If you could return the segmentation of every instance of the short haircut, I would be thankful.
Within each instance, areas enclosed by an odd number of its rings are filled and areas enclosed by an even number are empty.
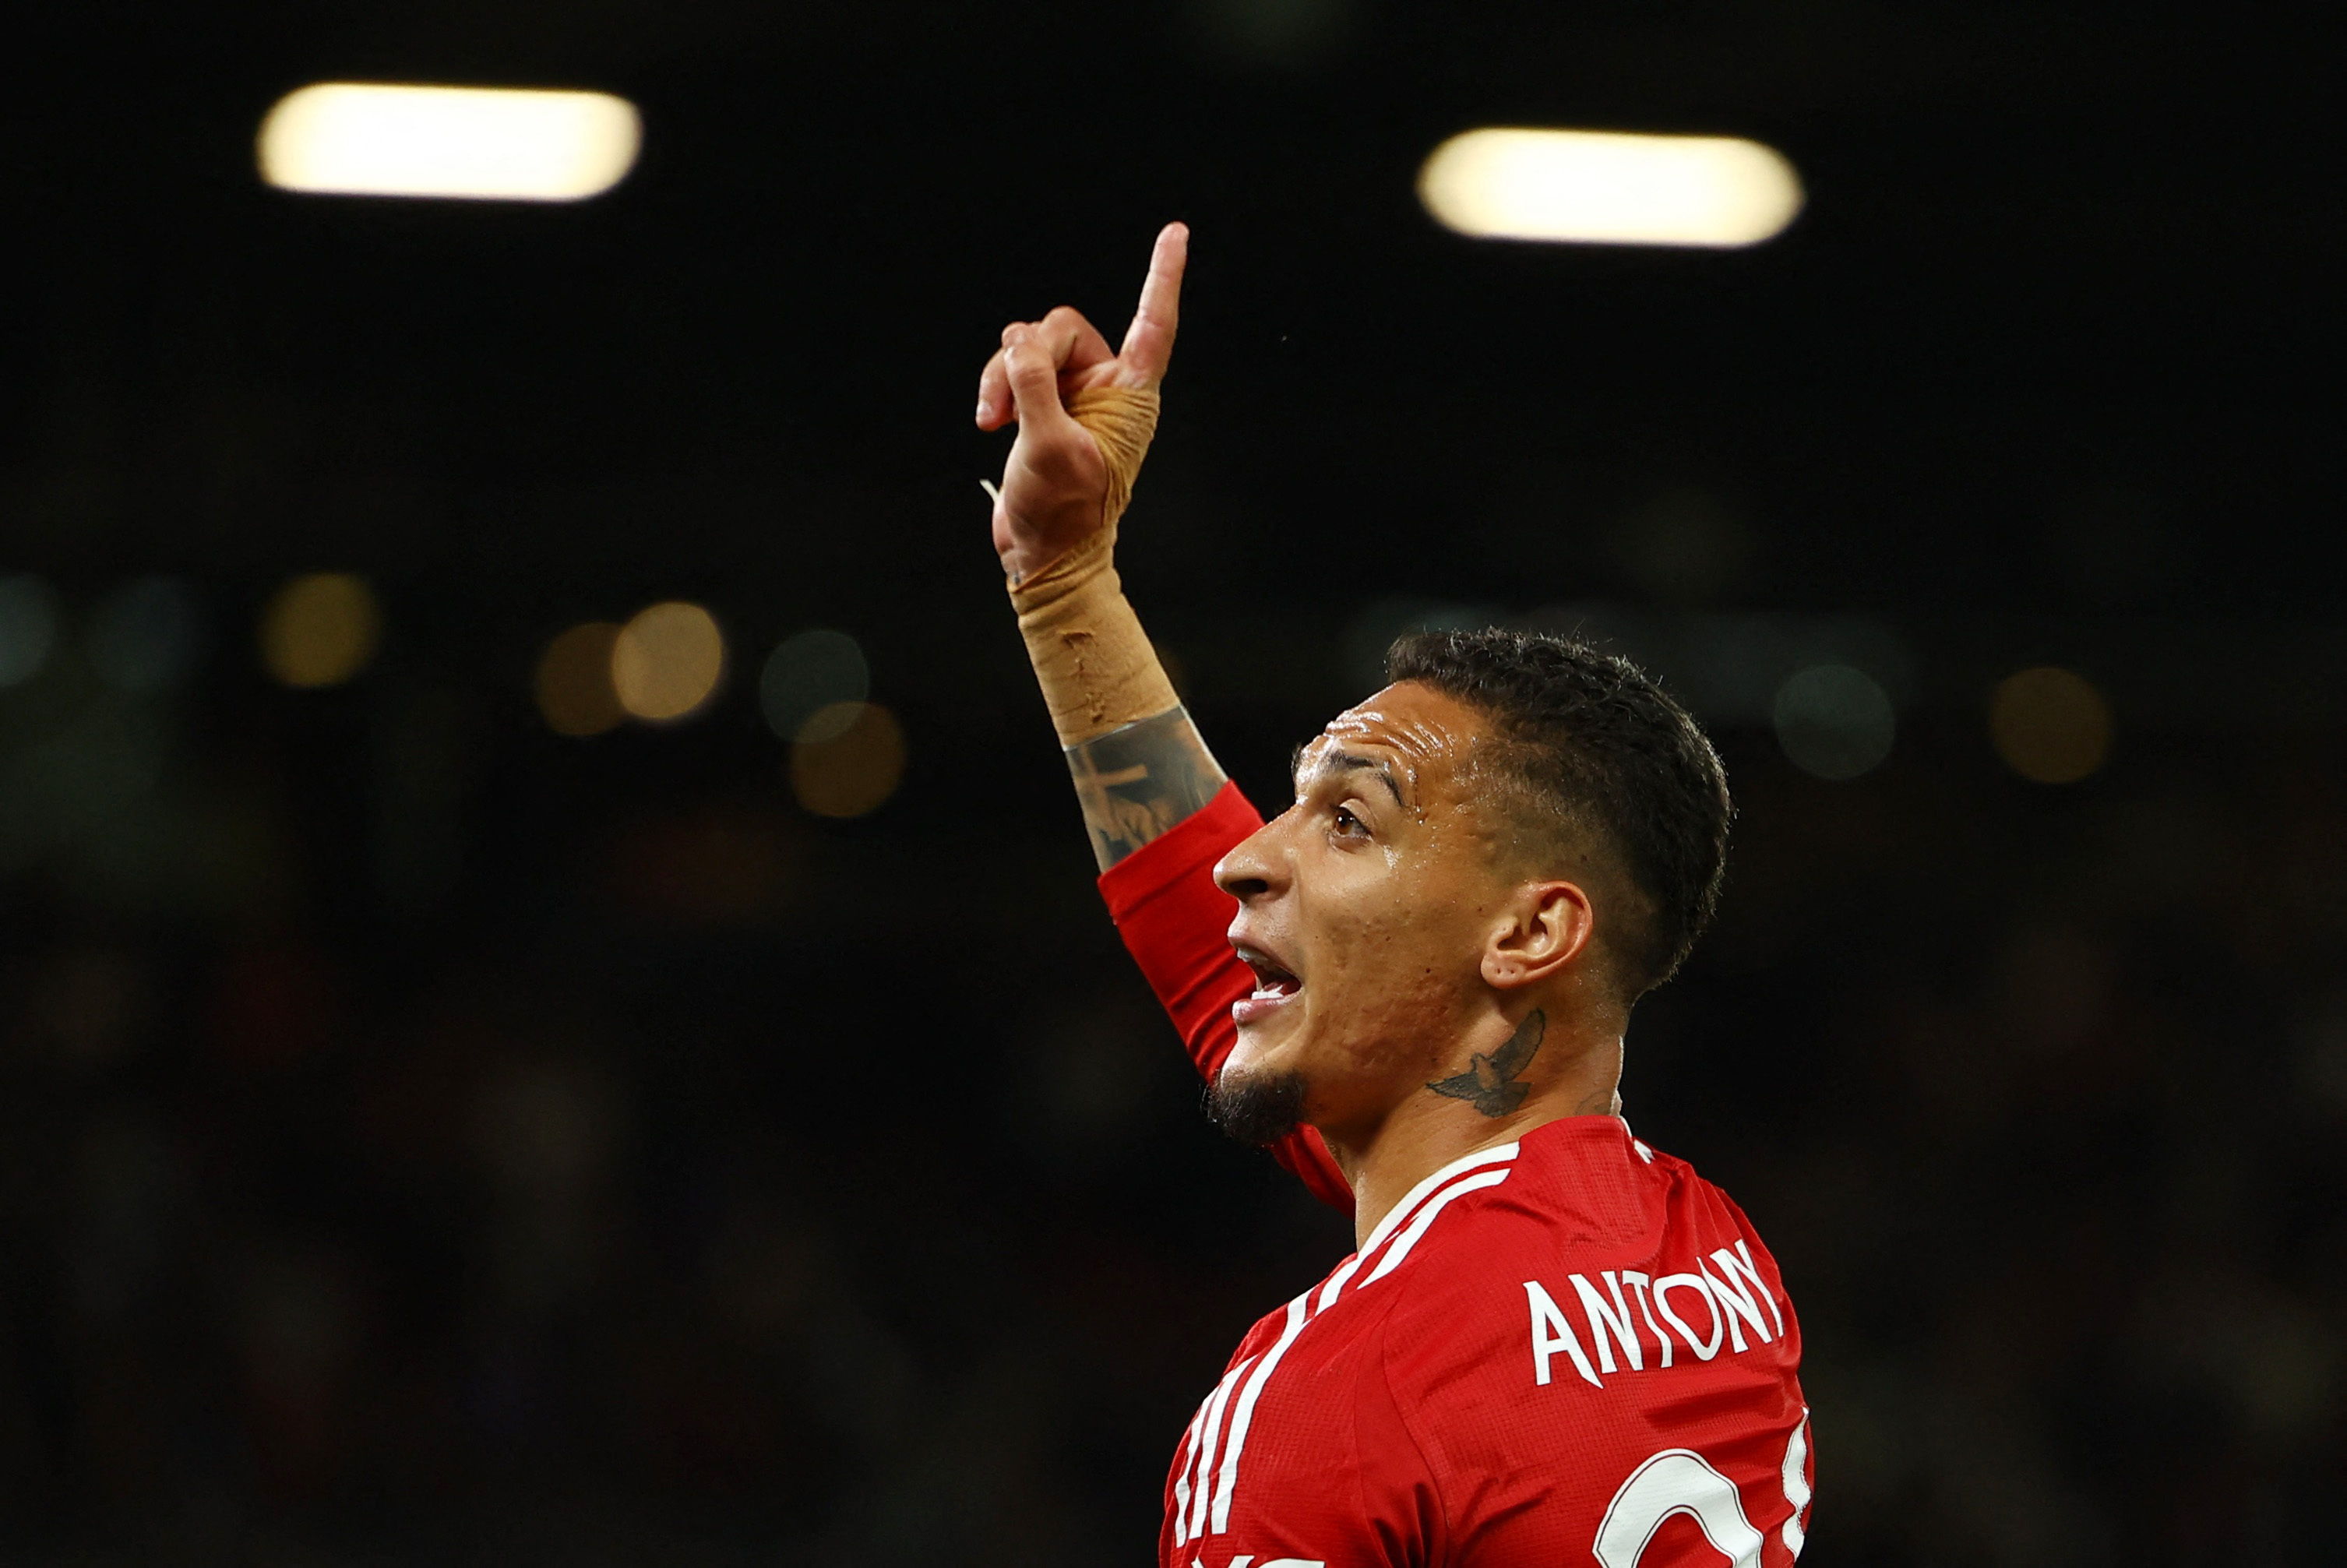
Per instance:
[[[1733,810],[1721,762],[1692,716],[1631,661],[1565,638],[1495,630],[1417,632],[1396,641],[1387,655],[1388,680],[1424,683],[1476,711],[1491,723],[1500,743],[1491,759],[1541,858],[1594,855],[1626,879],[1642,909],[1601,911],[1600,937],[1613,956],[1627,1003],[1670,979],[1714,917],[1723,879],[1727,834]]]

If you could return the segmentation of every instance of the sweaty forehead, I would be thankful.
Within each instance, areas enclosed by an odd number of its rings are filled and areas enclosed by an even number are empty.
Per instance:
[[[1475,743],[1488,733],[1488,726],[1474,711],[1443,693],[1416,682],[1407,682],[1389,686],[1336,716],[1299,754],[1299,768],[1308,768],[1332,751],[1388,753],[1411,773],[1458,771],[1468,762]]]

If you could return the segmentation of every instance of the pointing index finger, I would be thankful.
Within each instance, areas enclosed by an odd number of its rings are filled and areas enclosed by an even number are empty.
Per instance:
[[[1153,386],[1165,374],[1178,324],[1180,287],[1186,261],[1189,233],[1185,224],[1176,222],[1166,225],[1157,237],[1136,313],[1124,337],[1118,357],[1123,374],[1118,379]]]

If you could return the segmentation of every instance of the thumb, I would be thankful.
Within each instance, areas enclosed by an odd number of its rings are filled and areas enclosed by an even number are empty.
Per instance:
[[[1018,328],[1007,339],[1004,349],[1005,369],[1022,434],[1040,440],[1064,434],[1075,424],[1061,400],[1058,384],[1059,366],[1030,329]]]

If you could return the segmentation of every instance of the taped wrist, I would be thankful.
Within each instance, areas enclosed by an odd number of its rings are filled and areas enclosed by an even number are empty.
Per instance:
[[[1062,746],[1074,745],[1135,721],[1165,712],[1180,701],[1122,589],[1112,562],[1115,528],[1113,523],[1010,589],[1020,629]]]
[[[1177,706],[1179,700],[1127,600],[1112,561],[1118,519],[1127,506],[1158,419],[1159,395],[1155,390],[1105,386],[1081,390],[1070,401],[1069,413],[1091,434],[1109,473],[1102,527],[1081,544],[1009,587],[1021,631],[1062,746],[1072,745]]]

